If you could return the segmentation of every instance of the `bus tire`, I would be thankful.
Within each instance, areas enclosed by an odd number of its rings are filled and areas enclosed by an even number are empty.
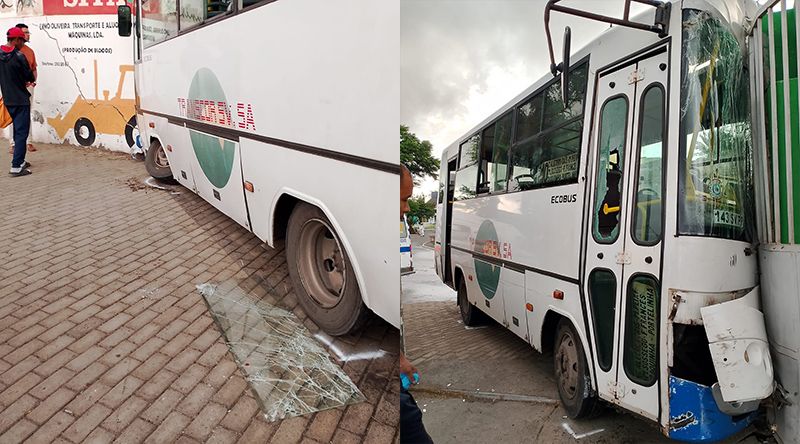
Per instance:
[[[466,283],[462,280],[460,283],[457,294],[458,304],[463,324],[466,326],[471,327],[478,326],[482,324],[484,320],[483,313],[476,307],[469,302],[467,295]]]
[[[559,396],[561,404],[569,416],[574,419],[594,416],[598,413],[600,408],[598,400],[592,391],[587,359],[576,331],[571,322],[564,317],[558,322],[553,349],[554,369]]]
[[[173,175],[169,165],[169,162],[166,156],[165,151],[160,142],[156,139],[151,142],[150,146],[145,155],[145,166],[148,173],[154,178],[160,180],[169,180],[173,178]]]
[[[300,202],[294,209],[288,221],[286,236],[286,247],[287,265],[295,294],[308,317],[327,333],[336,336],[348,334],[361,328],[366,320],[368,311],[363,301],[351,262],[328,218],[319,208]]]

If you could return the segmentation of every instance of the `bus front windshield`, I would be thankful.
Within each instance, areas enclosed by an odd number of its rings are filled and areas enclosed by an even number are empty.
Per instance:
[[[678,226],[680,235],[697,235],[747,241],[753,240],[754,211],[752,149],[747,66],[744,57],[744,49],[727,25],[716,19],[706,12],[685,10],[683,16],[682,71],[681,82],[681,138],[679,174],[679,207]]]

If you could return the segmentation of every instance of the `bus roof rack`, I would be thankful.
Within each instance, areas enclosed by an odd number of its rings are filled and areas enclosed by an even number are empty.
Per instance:
[[[571,7],[564,6],[557,4],[562,0],[549,0],[545,8],[544,16],[545,24],[545,28],[551,64],[551,72],[555,77],[562,68],[560,65],[556,65],[554,56],[551,36],[549,27],[550,11],[554,11],[598,21],[657,33],[662,38],[666,36],[669,24],[671,7],[671,3],[657,0],[625,0],[624,14],[622,19],[614,17],[593,13]],[[651,25],[630,20],[630,6],[632,2],[643,4],[656,8],[656,12],[653,25]]]

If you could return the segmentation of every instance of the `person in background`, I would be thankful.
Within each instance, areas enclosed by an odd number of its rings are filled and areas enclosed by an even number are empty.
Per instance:
[[[30,103],[32,107],[34,88],[38,77],[36,60],[34,51],[26,44],[30,42],[30,32],[28,26],[22,23],[16,25],[16,27],[22,30],[25,36],[25,42],[19,50],[25,57],[34,76],[34,81],[27,84],[26,87],[30,95]],[[13,154],[15,143],[13,133],[13,123],[10,127],[9,139],[11,140],[9,152]],[[27,143],[27,151],[35,152],[36,148],[31,143]]]
[[[25,34],[21,29],[14,27],[8,30],[7,35],[8,44],[0,46],[0,90],[5,105],[12,119],[14,127],[13,136],[15,143],[10,173],[11,176],[17,177],[32,174],[27,168],[31,166],[29,162],[25,161],[26,147],[30,124],[30,94],[25,85],[34,82],[34,76],[25,57],[20,51],[25,42]]]
[[[407,388],[401,385],[400,400],[400,444],[433,444],[433,441],[425,429],[422,419],[422,414],[415,400]],[[408,199],[413,195],[413,180],[410,171],[401,163],[400,196],[400,217],[410,210]],[[411,383],[417,382],[418,371],[405,356],[402,350],[402,324],[401,326],[401,350],[399,362],[399,368],[402,382],[403,376]]]

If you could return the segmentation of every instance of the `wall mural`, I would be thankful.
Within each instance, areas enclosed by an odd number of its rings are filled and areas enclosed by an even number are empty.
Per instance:
[[[133,65],[119,65],[119,82],[114,96],[109,98],[110,90],[103,90],[103,98],[99,98],[98,91],[98,67],[96,59],[94,65],[94,100],[78,95],[74,100],[72,105],[65,115],[58,114],[54,117],[47,118],[47,122],[55,131],[59,138],[64,138],[69,130],[73,128],[75,138],[80,145],[91,146],[95,141],[97,133],[112,135],[124,135],[128,146],[132,147],[134,143],[134,129],[136,125],[135,116],[135,97],[123,98],[123,92],[126,79],[133,83]]]
[[[42,5],[40,1],[34,0],[0,0],[0,17],[25,17],[38,15],[42,15]]]
[[[5,30],[20,22],[27,24],[31,32],[30,47],[35,51],[38,64],[38,77],[33,102],[31,137],[32,142],[57,143],[101,147],[112,150],[129,152],[134,145],[139,145],[135,119],[135,96],[133,76],[133,39],[118,36],[116,16],[117,4],[124,4],[124,0],[0,0],[0,29]]]

